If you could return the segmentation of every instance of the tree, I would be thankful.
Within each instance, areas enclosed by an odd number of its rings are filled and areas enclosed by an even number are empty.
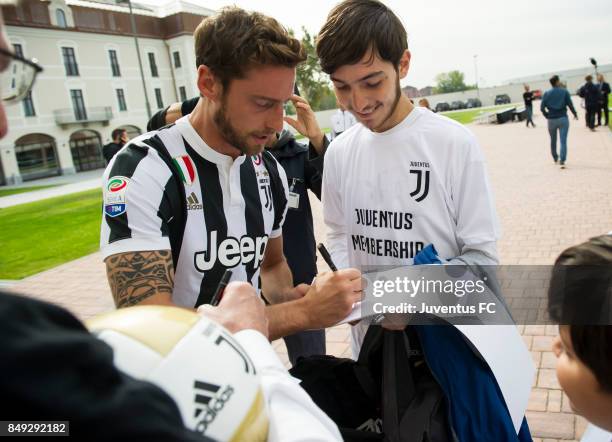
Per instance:
[[[441,73],[436,76],[436,81],[437,85],[435,88],[435,93],[439,94],[444,93],[463,91],[476,88],[472,85],[466,85],[464,81],[464,74],[459,71],[455,70],[447,73]]]
[[[305,62],[300,64],[297,69],[296,80],[301,96],[308,100],[313,110],[318,111],[333,108],[335,107],[335,101],[333,92],[327,75],[323,73],[316,54],[315,43],[315,36],[310,34],[305,27],[301,27],[304,34],[301,41],[308,57]],[[293,35],[293,30],[289,32]]]

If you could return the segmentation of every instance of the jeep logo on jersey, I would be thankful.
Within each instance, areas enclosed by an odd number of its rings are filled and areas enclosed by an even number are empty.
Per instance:
[[[429,191],[430,171],[428,170],[422,170],[418,169],[416,170],[412,169],[414,170],[410,170],[410,174],[416,174],[417,178],[416,187],[410,194],[415,200],[417,202],[424,200],[427,196]]]
[[[219,245],[217,242],[217,231],[210,232],[208,241],[210,253],[206,251],[196,252],[194,256],[194,263],[197,270],[203,272],[210,270],[218,260],[221,265],[227,268],[232,268],[241,265],[245,265],[253,262],[253,268],[258,268],[263,259],[266,246],[268,240],[268,236],[258,237],[252,238],[245,235],[239,239],[232,237],[225,238]]]

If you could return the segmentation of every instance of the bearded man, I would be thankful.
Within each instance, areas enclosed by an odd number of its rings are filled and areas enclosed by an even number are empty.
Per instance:
[[[302,284],[294,287],[292,275],[283,253],[282,226],[287,211],[289,191],[285,172],[265,147],[271,136],[282,130],[284,105],[293,95],[296,66],[306,58],[303,48],[276,20],[259,13],[231,7],[203,20],[194,33],[197,65],[197,85],[201,98],[193,111],[171,125],[136,138],[110,162],[103,179],[104,211],[101,229],[101,247],[116,307],[147,304],[177,305],[189,309],[210,303],[225,271],[232,270],[232,281],[248,281],[271,305],[266,310],[271,340],[304,330],[326,328],[344,319],[360,296],[360,271],[350,269],[318,275],[312,285]]]

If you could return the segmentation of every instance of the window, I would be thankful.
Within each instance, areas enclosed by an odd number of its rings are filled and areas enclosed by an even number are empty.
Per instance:
[[[20,173],[25,181],[59,174],[59,165],[57,159],[55,145],[53,138],[47,135],[38,133],[36,134],[29,134],[19,138],[15,142],[15,154]]]
[[[24,113],[26,117],[31,117],[36,116],[32,98],[32,93],[33,92],[29,91],[22,101],[24,109]]]
[[[118,103],[119,111],[126,111],[127,109],[124,93],[123,89],[118,89],[116,90]]]
[[[184,86],[180,86],[179,89],[180,101],[182,102],[187,100],[186,91],[185,87]]]
[[[87,115],[83,98],[82,91],[77,89],[78,90],[70,90],[72,102],[76,120],[87,120]]]
[[[79,74],[78,67],[75,56],[74,52],[74,48],[68,47],[62,47],[62,52],[64,64],[67,76],[78,76]]]
[[[157,104],[158,109],[162,109],[163,107],[163,102],[160,88],[155,88],[155,93]]]
[[[112,76],[116,77],[120,77],[121,76],[120,69],[118,62],[116,50],[109,50],[109,56],[112,73]]]
[[[57,9],[56,12],[56,18],[57,26],[62,28],[66,28],[67,24],[65,14],[63,10],[61,9]]]
[[[158,71],[155,59],[155,54],[153,53],[148,53],[148,56],[150,65],[151,73],[152,77],[158,77]]]
[[[173,54],[174,64],[175,68],[179,68],[181,67],[181,63],[180,54],[178,51],[174,51]]]
[[[10,90],[15,90],[17,77],[18,76],[17,71],[18,67],[17,64],[13,63],[12,66],[13,71],[10,76],[11,80]],[[13,44],[14,52],[17,55],[23,57],[23,50],[21,44]]]
[[[14,45],[13,43],[14,53],[17,55],[21,57],[25,56],[23,54],[23,52],[22,45],[20,44],[15,43]]]

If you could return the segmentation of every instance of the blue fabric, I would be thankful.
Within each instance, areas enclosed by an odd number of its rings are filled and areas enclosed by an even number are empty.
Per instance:
[[[416,265],[437,264],[441,264],[441,262],[438,258],[437,253],[433,244],[426,245],[426,247],[416,254],[413,260],[413,264]]]
[[[557,118],[548,120],[548,127],[551,143],[551,154],[556,162],[559,158],[557,152],[557,131],[559,131],[560,137],[560,159],[561,163],[565,163],[567,156],[567,137],[569,129],[569,121],[566,115],[566,117]]]
[[[567,116],[567,108],[569,107],[572,113],[576,116],[576,112],[572,102],[568,91],[561,87],[555,87],[545,92],[541,102],[541,110],[543,115],[548,119],[553,119]]]
[[[532,440],[526,419],[524,418],[518,437],[515,430],[501,391],[492,372],[486,363],[474,353],[459,330],[449,325],[415,325],[427,363],[437,381],[448,399],[452,427],[460,442],[485,441],[494,441],[498,442],[513,441],[527,442]]]

